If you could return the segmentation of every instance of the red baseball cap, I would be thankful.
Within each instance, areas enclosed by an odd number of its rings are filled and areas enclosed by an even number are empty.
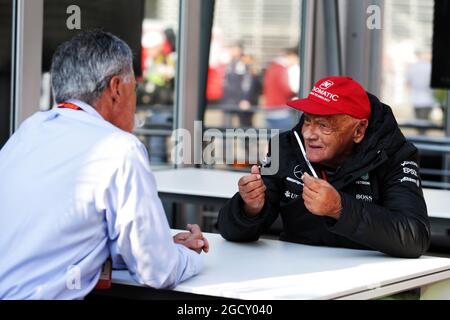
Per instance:
[[[327,115],[346,114],[358,119],[369,119],[371,112],[370,102],[367,94],[363,87],[357,82],[350,77],[346,76],[333,76],[320,79],[314,86],[307,98],[293,100],[288,102],[287,105],[294,108],[309,114],[318,115]]]

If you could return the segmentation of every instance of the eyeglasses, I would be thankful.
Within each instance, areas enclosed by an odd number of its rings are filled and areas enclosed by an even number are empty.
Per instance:
[[[328,135],[332,134],[335,130],[335,129],[331,124],[324,120],[313,121],[312,119],[306,118],[305,118],[303,126],[304,129],[307,129],[313,127],[313,126],[318,128],[319,129],[321,133]]]

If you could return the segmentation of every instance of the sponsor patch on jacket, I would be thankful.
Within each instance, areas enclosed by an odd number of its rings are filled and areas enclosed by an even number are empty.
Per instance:
[[[403,161],[401,164],[403,176],[399,179],[400,183],[412,183],[416,185],[418,187],[420,187],[420,181],[419,174],[418,172],[419,168],[417,163],[413,161]]]
[[[296,165],[294,168],[293,172],[294,176],[298,179],[301,179],[304,173],[304,170],[303,170],[301,165]]]
[[[367,181],[369,180],[369,173],[367,173],[363,175],[359,178],[362,180]]]
[[[355,184],[360,185],[365,185],[370,186],[371,184],[369,180],[369,173],[367,173],[363,175],[359,178],[360,179],[355,181]]]
[[[406,177],[404,177],[400,179],[399,179],[401,183],[405,182],[409,182],[413,183],[418,187],[420,187],[420,183],[419,179],[416,179],[408,177],[404,176]]]
[[[418,174],[416,169],[414,169],[407,167],[403,167],[403,172],[404,174],[408,174],[414,176],[414,177],[418,177]]]
[[[357,200],[362,200],[368,202],[372,202],[373,199],[371,195],[361,194],[356,194],[355,196]]]
[[[416,162],[412,161],[403,161],[401,165],[403,167],[407,165],[411,165],[416,167],[417,168],[418,168],[418,164]]]
[[[291,192],[288,190],[286,190],[284,194],[286,198],[291,199],[296,199],[300,196],[297,194],[295,194]]]

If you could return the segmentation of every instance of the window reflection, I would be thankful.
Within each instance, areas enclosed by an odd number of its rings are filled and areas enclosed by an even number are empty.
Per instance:
[[[176,34],[178,27],[178,0],[135,0],[131,1],[103,0],[94,1],[80,0],[44,0],[43,70],[40,105],[40,110],[46,110],[52,107],[53,101],[51,94],[50,77],[48,73],[52,55],[57,46],[75,35],[78,30],[69,30],[60,26],[67,18],[66,8],[74,3],[80,7],[82,20],[81,25],[82,30],[86,30],[98,28],[111,32],[120,37],[129,44],[135,56],[134,66],[138,84],[137,91],[136,127],[134,132],[141,141],[146,145],[153,168],[157,170],[159,165],[166,166],[170,163],[170,150],[168,143],[173,127],[174,99],[174,88],[176,65]],[[1,23],[6,22],[2,18]],[[1,120],[8,117],[0,117]],[[1,37],[0,41],[6,38]]]
[[[173,126],[175,83],[177,54],[176,49],[176,41],[178,1],[147,1],[147,6],[153,10],[147,12],[143,23],[142,46],[142,76],[139,80],[137,99],[137,115],[141,124],[134,132],[148,148],[150,160],[153,167],[170,163],[170,158],[169,138],[172,132]]]
[[[292,128],[297,118],[297,112],[287,107],[286,102],[298,95],[300,74],[298,51],[299,39],[299,18],[300,12],[299,1],[284,0],[275,2],[268,0],[256,1],[216,0],[210,50],[206,95],[208,102],[204,119],[205,129],[214,128],[223,132],[231,128],[239,128],[245,131],[251,128],[262,128],[288,130]],[[256,153],[253,149],[267,149],[267,140],[260,139],[257,145],[246,143],[237,143],[236,150],[237,158],[247,159],[246,154]],[[237,161],[231,167],[247,170],[251,163]],[[231,148],[225,141],[214,140],[215,149]]]
[[[446,90],[438,90],[430,88],[431,76],[431,58],[433,23],[433,13],[434,1],[430,0],[420,1],[398,0],[396,1],[385,1],[385,19],[382,83],[382,100],[391,106],[403,131],[408,135],[414,134],[427,135],[443,135],[444,106],[446,98]]]

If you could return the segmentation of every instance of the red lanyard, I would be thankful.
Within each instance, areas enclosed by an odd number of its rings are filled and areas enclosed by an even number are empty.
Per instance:
[[[84,111],[83,109],[76,105],[71,103],[63,102],[58,105],[58,108],[66,108],[75,110],[79,110]]]

